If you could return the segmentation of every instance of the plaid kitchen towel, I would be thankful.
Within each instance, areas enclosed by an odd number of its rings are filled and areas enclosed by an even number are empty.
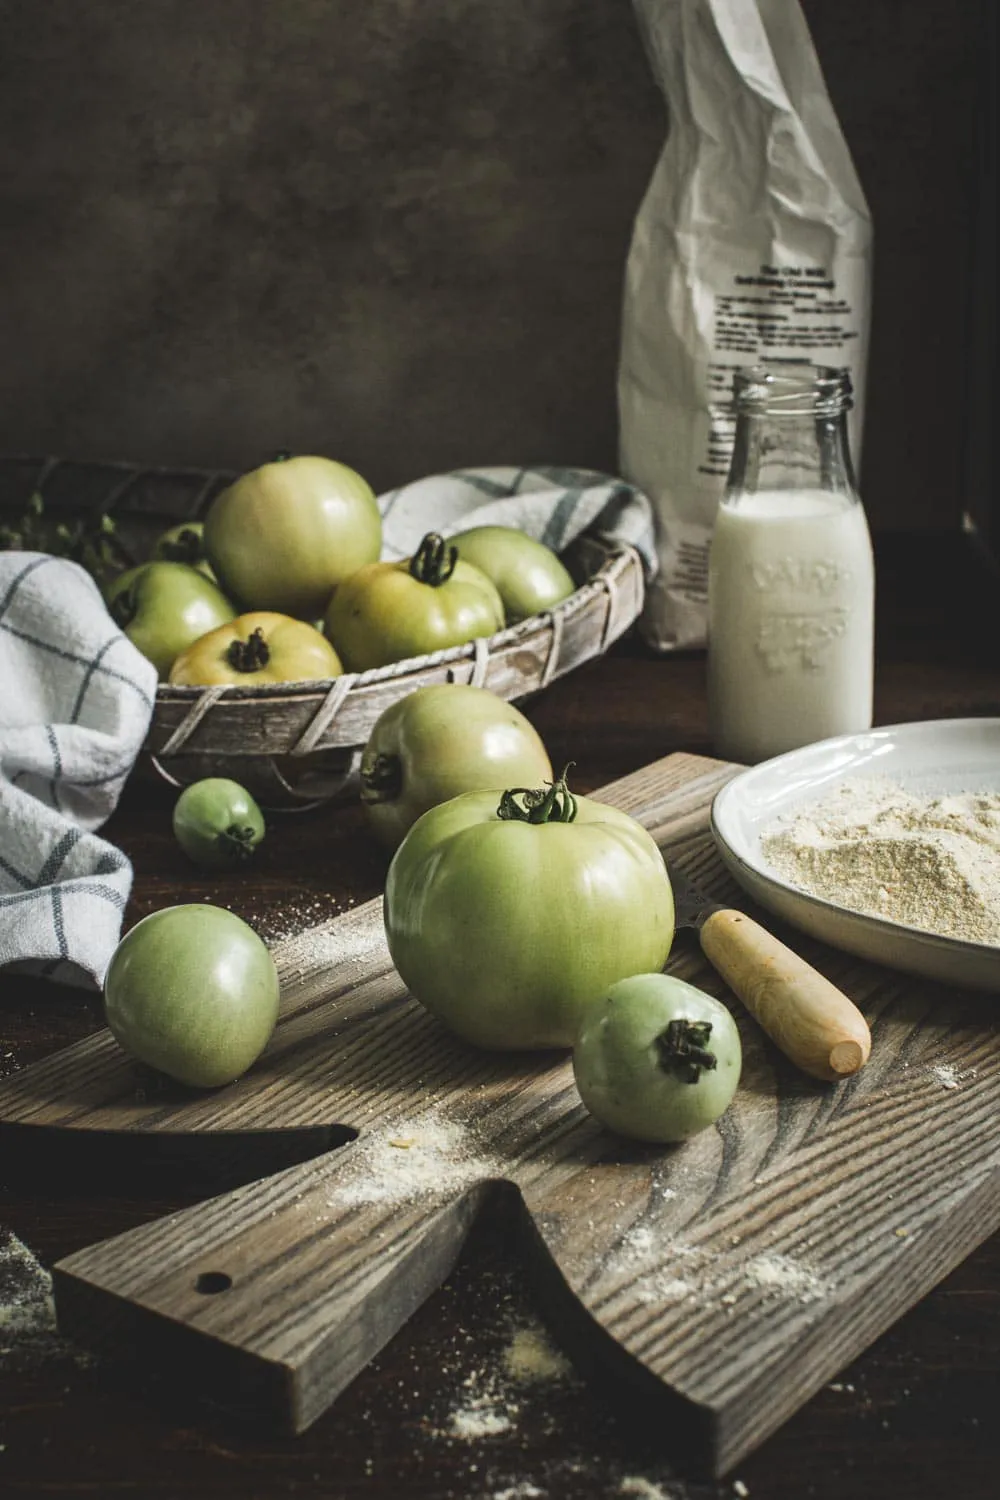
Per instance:
[[[0,554],[0,968],[13,964],[71,984],[100,983],[120,935],[122,916],[133,878],[127,856],[94,833],[112,812],[146,735],[155,700],[156,671],[114,624],[90,575],[73,562],[37,553],[4,550]]]
[[[620,479],[585,469],[544,466],[528,468],[492,467],[460,470],[421,479],[379,497],[384,527],[382,556],[394,560],[412,555],[425,533],[432,530],[448,535],[474,526],[501,525],[520,529],[559,553],[584,530],[635,547],[642,559],[648,582],[657,568],[651,504],[645,495]]]

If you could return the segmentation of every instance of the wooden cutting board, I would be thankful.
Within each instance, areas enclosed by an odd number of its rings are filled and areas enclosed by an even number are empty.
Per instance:
[[[479,1053],[452,1039],[405,995],[385,950],[379,900],[276,947],[283,984],[283,1014],[267,1052],[246,1077],[224,1090],[198,1095],[169,1085],[153,1092],[105,1031],[30,1068],[0,1085],[0,1149],[21,1153],[54,1136],[110,1142],[109,1132],[206,1145],[242,1141],[269,1170],[268,1142],[300,1139],[316,1157],[73,1255],[54,1268],[59,1326],[82,1344],[158,1362],[217,1401],[224,1393],[297,1431],[312,1422],[450,1271],[473,1219],[492,1194],[515,1220],[552,1329],[584,1366],[632,1383],[654,1403],[668,1442],[699,1467],[724,1474],[1000,1224],[1000,1040],[996,999],[918,983],[792,936],[794,946],[853,997],[873,1027],[872,1060],[850,1082],[824,1086],[794,1071],[744,1013],[739,1015],[746,1059],[739,1095],[717,1127],[676,1148],[626,1146],[582,1110],[565,1054],[502,1056]],[[712,797],[737,768],[677,754],[609,786],[600,794],[646,824],[671,861],[723,899],[738,899],[706,833]],[[714,993],[727,994],[689,935],[679,935],[669,968]]]

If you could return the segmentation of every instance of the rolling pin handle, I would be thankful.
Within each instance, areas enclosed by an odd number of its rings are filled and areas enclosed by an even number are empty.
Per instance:
[[[719,908],[706,919],[700,930],[701,947],[708,959],[779,1048],[803,1071],[823,1081],[838,1081],[857,1072],[869,1058],[871,1043],[870,1031],[862,1014],[848,997],[820,973],[745,913]]]

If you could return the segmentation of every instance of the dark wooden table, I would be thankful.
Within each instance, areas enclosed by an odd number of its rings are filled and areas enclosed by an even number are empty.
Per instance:
[[[534,1326],[543,1309],[523,1277],[502,1214],[478,1225],[453,1276],[311,1430],[299,1438],[275,1438],[196,1405],[156,1370],[87,1360],[51,1336],[24,1340],[0,1319],[0,1492],[14,1496],[267,1497],[546,1497],[711,1500],[748,1493],[755,1500],[938,1500],[943,1493],[974,1500],[996,1495],[1000,1460],[1000,1238],[984,1245],[723,1482],[703,1482],[674,1472],[669,1434],[653,1429],[611,1391],[570,1375],[503,1388],[502,1356],[514,1329]],[[248,875],[217,881],[194,872],[171,838],[169,789],[137,771],[106,831],[135,861],[136,881],[127,922],[175,901],[207,899],[232,907],[274,940],[379,892],[385,868],[353,803],[272,818],[269,834]],[[958,538],[880,539],[876,722],[1000,713],[1000,615],[997,583]],[[634,636],[539,696],[528,709],[557,763],[573,758],[580,790],[591,789],[675,749],[709,752],[702,655],[656,658]],[[45,1265],[87,1244],[206,1196],[213,1184],[152,1172],[140,1180],[82,1177],[0,1161],[0,1232],[14,1232]],[[79,993],[7,975],[0,978],[0,1070],[17,1069],[99,1026],[99,1004]],[[455,1435],[452,1418],[489,1390],[502,1391],[509,1427],[471,1440]]]

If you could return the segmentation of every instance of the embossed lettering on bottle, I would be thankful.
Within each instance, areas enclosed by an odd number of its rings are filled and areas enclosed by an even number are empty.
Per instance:
[[[789,595],[789,607],[760,611],[755,648],[766,672],[776,673],[797,668],[822,671],[825,653],[845,636],[850,618],[848,606],[828,602],[850,586],[851,574],[847,568],[819,559],[806,560],[787,556],[768,561],[752,561],[747,564],[749,586],[764,594],[781,596],[783,591]],[[800,608],[792,607],[792,598],[800,599]]]

